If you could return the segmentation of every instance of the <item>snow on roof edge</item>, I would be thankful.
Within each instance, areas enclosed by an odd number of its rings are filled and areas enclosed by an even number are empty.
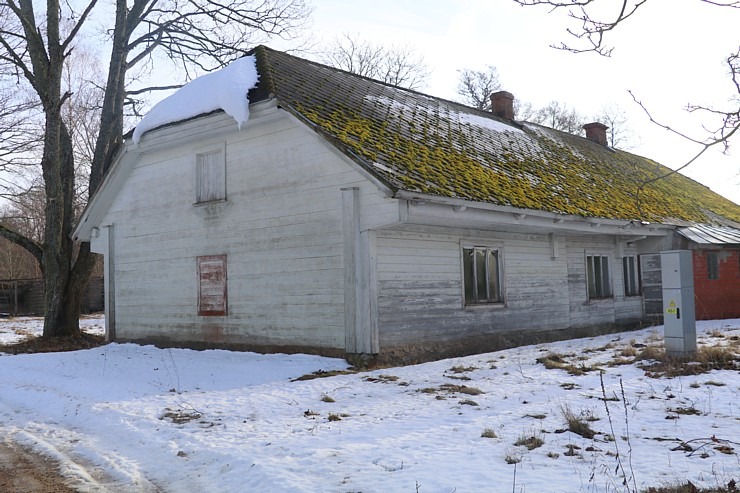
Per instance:
[[[134,143],[138,144],[143,133],[166,124],[184,120],[202,114],[221,109],[234,118],[239,128],[249,119],[249,101],[247,95],[248,91],[256,86],[259,79],[254,55],[237,59],[222,69],[204,75],[193,80],[168,97],[157,103],[144,117],[135,128],[132,136]]]

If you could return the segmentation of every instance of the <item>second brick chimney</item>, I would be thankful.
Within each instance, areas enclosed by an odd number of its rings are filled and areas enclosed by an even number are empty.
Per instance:
[[[514,95],[506,91],[500,91],[490,95],[492,107],[492,112],[497,116],[509,120],[514,120]]]
[[[583,127],[586,133],[586,138],[598,144],[606,146],[608,144],[607,140],[606,131],[609,127],[601,123],[597,122],[593,122],[584,125]]]

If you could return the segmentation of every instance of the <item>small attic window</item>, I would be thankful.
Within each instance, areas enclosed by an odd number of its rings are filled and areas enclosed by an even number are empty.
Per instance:
[[[197,154],[196,157],[195,174],[196,198],[195,202],[199,204],[209,202],[220,201],[226,199],[226,179],[225,150],[221,148]]]

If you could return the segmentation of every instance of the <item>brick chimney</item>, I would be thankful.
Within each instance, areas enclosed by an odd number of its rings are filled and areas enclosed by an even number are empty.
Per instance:
[[[584,125],[583,127],[586,133],[586,138],[596,143],[604,146],[608,145],[606,131],[609,127],[601,123],[597,122],[593,122]]]
[[[514,95],[506,91],[500,91],[490,95],[492,107],[492,112],[497,116],[509,120],[514,120],[514,105],[513,107]]]

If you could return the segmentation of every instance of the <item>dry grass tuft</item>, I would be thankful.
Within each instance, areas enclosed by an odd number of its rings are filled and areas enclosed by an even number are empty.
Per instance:
[[[461,365],[456,365],[458,366],[454,366],[447,371],[458,374],[461,373],[470,372],[478,369],[477,367],[473,366],[466,367]]]
[[[533,450],[540,447],[544,445],[544,441],[541,437],[532,435],[531,436],[523,435],[518,438],[518,440],[513,444],[516,446],[524,446],[529,450]]]
[[[702,415],[703,413],[694,407],[683,407],[669,408],[668,411],[676,414],[683,415]]]
[[[565,355],[554,353],[548,353],[544,356],[536,359],[537,362],[544,365],[548,369],[558,369],[566,371],[571,375],[575,376],[579,376],[595,369],[594,367],[589,367],[582,363],[577,365],[567,360],[570,357],[575,357],[575,355]]]
[[[440,385],[440,390],[441,390],[453,393],[460,393],[468,395],[479,395],[485,393],[479,389],[475,387],[469,387],[464,385],[444,384]]]
[[[481,437],[486,438],[495,439],[493,438],[498,438],[496,433],[494,432],[496,431],[491,428],[485,428],[481,434]]]
[[[335,370],[327,371],[319,370],[315,372],[309,374],[303,375],[292,380],[292,382],[299,381],[313,380],[313,379],[330,377],[334,376],[343,375],[354,374],[358,372],[350,369],[351,370]]]
[[[592,429],[588,423],[588,421],[593,421],[594,414],[591,412],[577,414],[567,405],[561,406],[561,412],[567,424],[568,430],[581,436],[588,439],[594,438],[596,432]]]

